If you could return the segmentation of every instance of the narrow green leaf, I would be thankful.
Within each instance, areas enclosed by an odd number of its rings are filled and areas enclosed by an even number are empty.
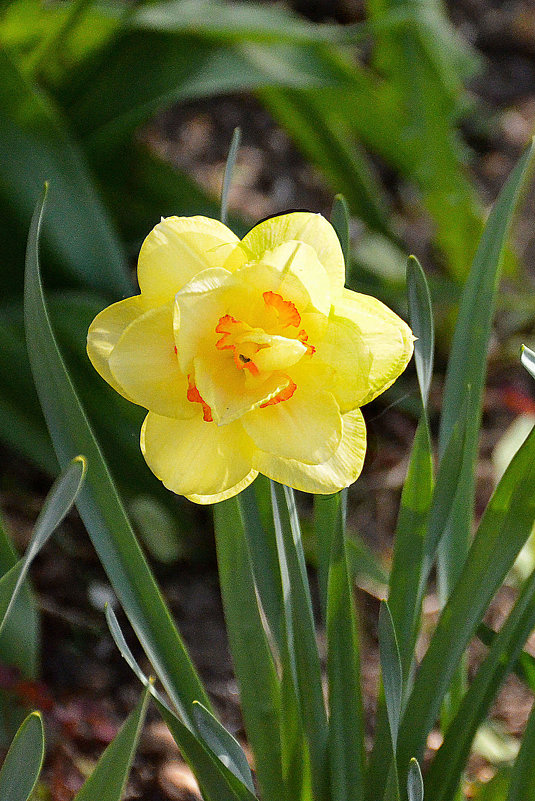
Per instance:
[[[167,724],[186,761],[196,776],[203,791],[203,797],[208,801],[253,801],[255,797],[249,788],[231,772],[219,755],[211,750],[207,742],[203,741],[180,720],[141,669],[130,651],[113,610],[108,606],[106,610],[106,617],[110,632],[121,654],[140,682],[152,696],[164,720]],[[192,718],[196,717],[193,711]]]
[[[486,223],[462,297],[447,370],[439,435],[439,452],[442,457],[453,428],[470,387],[468,425],[462,467],[461,492],[455,505],[447,536],[443,542],[439,559],[441,590],[443,599],[448,596],[459,575],[467,553],[473,511],[475,471],[482,402],[486,370],[486,356],[491,330],[500,270],[515,210],[531,175],[535,151],[533,141],[519,161],[501,192]]]
[[[378,630],[380,659],[385,700],[389,722],[391,735],[394,750],[395,752],[401,715],[403,690],[402,667],[394,624],[387,601],[383,600],[380,607]]]
[[[383,567],[378,556],[359,536],[352,532],[346,536],[345,544],[348,569],[352,580],[356,582],[358,586],[363,586],[364,579],[368,579],[377,584],[388,586],[389,578],[388,572]]]
[[[63,466],[78,453],[85,453],[88,465],[88,475],[77,505],[92,541],[112,585],[157,674],[176,706],[187,720],[194,700],[200,700],[208,706],[209,702],[131,528],[116,490],[58,349],[46,308],[39,271],[38,244],[45,196],[35,211],[29,235],[26,266],[25,314],[28,350],[35,382],[59,461]]]
[[[460,578],[441,615],[429,647],[418,671],[402,722],[398,744],[401,764],[414,754],[421,756],[427,735],[434,724],[449,683],[471,638],[475,633],[492,597],[503,581],[531,532],[535,518],[535,431],[532,431],[511,462],[489,502],[471,547]]]
[[[300,705],[304,731],[309,750],[314,797],[319,801],[328,797],[328,751],[327,747],[328,733],[327,720],[321,680],[321,672],[310,592],[302,543],[300,527],[293,491],[271,481],[273,514],[281,575],[288,651],[295,679],[296,695]]]
[[[329,754],[331,778],[331,801],[361,801],[363,788],[365,759],[363,714],[360,681],[360,666],[357,624],[352,589],[349,578],[344,537],[345,519],[342,494],[329,497],[329,506],[336,509],[331,529],[317,530],[317,537],[324,537],[330,544],[330,557],[327,581],[326,616],[327,644],[327,665],[329,708]]]
[[[251,559],[251,565],[255,578],[255,586],[270,634],[276,645],[279,654],[283,652],[284,628],[281,579],[271,509],[270,482],[266,477],[259,475],[253,484],[240,493],[239,498],[244,526]],[[262,509],[268,509],[268,513],[264,515]]]
[[[0,798],[4,801],[28,801],[37,782],[43,762],[45,745],[42,719],[38,712],[32,712],[24,721],[20,727],[10,747],[0,771]]]
[[[193,712],[198,733],[211,750],[215,753],[222,763],[254,794],[255,790],[250,768],[243,750],[237,741],[207,709],[200,702],[195,702]]]
[[[0,640],[0,662],[18,667],[26,678],[37,679],[39,672],[40,650],[40,638],[39,611],[28,581],[22,588],[18,598],[11,612],[10,618],[6,621]],[[18,560],[18,555],[8,536],[0,515],[0,570],[2,576],[14,567]],[[0,609],[5,608],[9,602],[10,595],[6,595],[7,602],[2,602],[2,592],[0,588]],[[19,636],[24,630],[24,637]]]
[[[146,687],[136,706],[114,739],[107,747],[99,759],[91,774],[75,797],[74,801],[121,801],[126,785],[145,718],[150,692]]]
[[[20,562],[20,569],[17,565],[17,578],[8,605],[2,615],[0,611],[0,635],[15,606],[20,591],[26,578],[31,564],[35,557],[67,514],[75,502],[83,483],[86,470],[86,462],[84,457],[76,456],[64,470],[49,492],[35,525],[33,534],[24,557]]]
[[[417,338],[414,348],[414,353],[419,385],[424,407],[427,407],[429,392],[433,370],[434,346],[434,327],[431,300],[429,289],[425,275],[418,260],[414,256],[410,256],[407,263],[407,289],[410,325],[414,334]]]
[[[408,801],[424,801],[424,788],[422,776],[419,764],[416,759],[412,758],[410,762],[407,780],[407,787]]]
[[[513,768],[507,801],[531,801],[535,796],[535,705],[532,709],[526,728],[523,735],[521,747]]]
[[[535,379],[535,352],[528,348],[524,345],[522,345],[521,354],[521,362],[525,368],[530,374]]]
[[[236,127],[233,133],[226,162],[221,195],[221,211],[220,218],[222,223],[226,225],[228,221],[228,198],[239,148],[241,143],[241,129]]]
[[[347,266],[349,262],[350,250],[350,222],[349,207],[343,194],[340,193],[335,196],[331,213],[330,220],[338,236],[344,257],[347,272]]]
[[[441,746],[435,756],[426,777],[426,793],[428,801],[448,801],[453,795],[466,764],[474,738],[480,725],[485,721],[490,707],[502,682],[513,668],[521,653],[524,644],[535,626],[535,570],[525,583],[513,609],[493,639],[488,653],[483,661],[462,700],[457,713],[446,732]]]
[[[535,693],[535,657],[523,650],[513,668],[514,672],[521,681],[525,682],[531,691]],[[492,628],[481,622],[477,630],[477,636],[483,644],[490,648],[498,635]]]
[[[279,736],[280,722],[280,690],[275,666],[261,618],[251,562],[239,500],[233,498],[214,505],[214,517],[217,552],[221,589],[232,658],[240,690],[241,703],[248,739],[254,752],[258,781],[264,801],[279,801],[283,782]]]

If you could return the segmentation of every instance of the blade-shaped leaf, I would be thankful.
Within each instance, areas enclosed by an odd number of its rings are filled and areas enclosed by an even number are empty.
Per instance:
[[[489,502],[472,545],[460,578],[443,611],[428,649],[418,671],[401,726],[398,747],[403,758],[408,762],[412,754],[421,755],[425,740],[436,719],[444,696],[470,638],[474,635],[491,599],[509,571],[530,533],[535,519],[535,431],[532,431],[511,462]]]
[[[114,485],[59,352],[46,308],[39,271],[38,247],[44,197],[34,213],[29,236],[26,266],[25,313],[28,349],[35,382],[60,464],[65,464],[77,453],[85,453],[88,465],[88,476],[77,505],[92,541],[112,585],[157,674],[178,709],[188,718],[194,699],[209,705],[209,701],[195,671],[129,523]]]
[[[524,345],[522,345],[521,358],[521,362],[523,365],[533,378],[535,378],[535,352],[528,348]]]
[[[10,600],[2,615],[0,607],[0,635],[15,605],[19,593],[27,576],[32,561],[67,514],[75,502],[83,483],[86,470],[86,462],[84,457],[77,456],[68,465],[54,484],[47,496],[35,525],[33,534],[23,559],[20,562],[20,567]]]
[[[513,668],[522,651],[522,647],[535,626],[535,571],[525,583],[514,607],[499,632],[493,639],[489,651],[461,702],[458,712],[446,732],[442,743],[434,758],[426,777],[426,794],[428,801],[445,801],[452,797],[468,758],[473,741],[479,727],[485,720],[491,705],[503,680]]]
[[[194,702],[194,716],[198,732],[206,744],[241,782],[254,794],[255,789],[250,769],[243,750],[237,741],[207,709],[198,702]]]
[[[363,714],[360,682],[358,634],[354,603],[347,565],[344,535],[345,521],[342,494],[329,497],[327,503],[337,512],[331,517],[332,529],[318,529],[316,533],[318,538],[324,537],[330,545],[330,557],[328,569],[326,601],[327,657],[328,692],[330,713],[329,722],[329,755],[331,774],[331,801],[360,801],[362,794],[365,760]]]
[[[380,608],[378,630],[380,659],[385,700],[394,751],[396,747],[401,714],[403,690],[402,667],[394,624],[387,601],[382,601]]]
[[[330,220],[339,238],[346,265],[348,264],[350,252],[350,229],[349,208],[346,200],[343,194],[340,193],[335,196],[331,213]]]
[[[249,788],[226,766],[226,759],[221,759],[219,755],[211,750],[207,742],[202,740],[183,723],[179,719],[143,672],[130,651],[113,610],[108,606],[106,610],[106,618],[113,638],[121,654],[136,676],[152,696],[164,720],[167,724],[186,761],[196,776],[206,801],[255,801],[255,797]]]
[[[0,798],[4,801],[28,801],[37,782],[43,762],[45,745],[42,719],[38,712],[32,712],[24,721],[18,731],[10,747],[0,771]]]
[[[232,498],[215,505],[214,516],[216,543],[221,589],[232,658],[240,690],[241,702],[247,735],[255,756],[257,775],[263,798],[267,801],[278,801],[283,787],[281,755],[279,738],[280,720],[280,690],[275,666],[261,617],[239,498]]]
[[[295,681],[296,696],[299,702],[305,736],[309,749],[314,797],[319,800],[328,798],[328,751],[327,747],[328,731],[326,713],[321,680],[321,673],[310,592],[302,543],[300,527],[293,490],[271,482],[272,507],[282,584],[288,652]]]
[[[221,196],[221,213],[220,218],[222,223],[227,224],[228,220],[228,198],[234,171],[236,161],[241,141],[241,131],[238,126],[234,131],[228,153],[223,180]]]
[[[533,707],[523,736],[521,748],[519,752],[512,771],[511,780],[507,801],[529,801],[535,797],[535,707]]]
[[[412,758],[410,762],[407,780],[407,787],[408,801],[424,801],[424,786],[420,767],[416,759]]]
[[[146,687],[138,703],[114,739],[107,747],[99,759],[91,774],[75,797],[74,801],[121,801],[144,722],[150,693]]]
[[[433,370],[434,344],[434,327],[430,293],[426,278],[419,261],[412,255],[407,261],[407,289],[410,325],[414,334],[417,339],[414,348],[414,353],[419,385],[424,407],[427,406],[429,391]]]

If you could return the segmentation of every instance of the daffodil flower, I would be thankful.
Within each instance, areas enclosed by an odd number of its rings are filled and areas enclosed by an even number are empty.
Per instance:
[[[171,490],[200,504],[228,499],[248,486],[259,472],[287,486],[313,493],[332,493],[353,483],[361,471],[366,445],[365,425],[360,408],[389,387],[408,364],[413,348],[413,337],[408,325],[376,299],[344,289],[344,258],[334,229],[321,215],[298,212],[272,218],[257,225],[241,241],[223,223],[203,217],[162,219],[142,244],[138,267],[139,294],[104,309],[94,320],[88,332],[88,355],[99,374],[125,398],[148,409],[141,433],[141,450],[151,470]]]

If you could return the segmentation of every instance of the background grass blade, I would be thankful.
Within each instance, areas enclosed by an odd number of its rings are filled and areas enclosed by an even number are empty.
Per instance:
[[[404,714],[399,737],[400,764],[407,763],[412,755],[421,756],[427,735],[434,724],[449,683],[470,639],[474,635],[491,599],[502,582],[532,530],[535,514],[535,432],[532,432],[515,455],[494,493],[484,514],[459,580],[441,615],[427,652],[421,664]]]
[[[424,801],[424,786],[420,767],[416,759],[412,758],[410,762],[407,780],[407,787],[408,801]]]
[[[346,200],[343,194],[339,193],[335,197],[333,203],[330,220],[339,238],[346,265],[349,263],[350,251],[350,229],[349,208]]]
[[[483,357],[487,352],[491,329],[500,269],[516,207],[532,172],[535,150],[533,141],[519,161],[501,192],[488,219],[463,293],[451,349],[446,378],[439,435],[439,454],[442,456],[469,389],[468,425],[462,467],[463,472],[459,495],[447,534],[441,546],[439,558],[439,577],[441,598],[447,598],[459,575],[467,553],[474,502],[474,474],[481,415],[481,408],[487,361]]]
[[[214,505],[214,517],[219,575],[227,628],[234,667],[240,690],[240,696],[247,736],[254,753],[258,779],[263,799],[267,801],[279,801],[284,790],[279,734],[280,730],[280,689],[275,666],[261,618],[250,557],[239,500],[232,498]]]
[[[522,345],[521,358],[521,362],[523,365],[533,378],[535,378],[535,352],[526,347],[527,346]]]
[[[409,319],[412,330],[417,339],[414,346],[414,356],[422,400],[425,408],[427,404],[433,369],[434,347],[434,327],[430,293],[426,278],[419,262],[414,256],[410,256],[407,263],[407,289],[409,312]]]
[[[535,797],[535,707],[533,707],[523,736],[521,748],[518,755],[513,768],[507,801],[529,801]]]
[[[148,688],[146,688],[136,706],[114,739],[107,747],[99,759],[91,774],[75,797],[74,801],[121,801],[144,722],[150,693]]]
[[[227,224],[228,220],[228,198],[232,180],[237,157],[241,141],[241,129],[238,127],[234,129],[226,162],[222,186],[221,199],[221,211],[220,218],[222,223]]]
[[[65,465],[76,453],[85,453],[88,465],[88,476],[78,500],[78,509],[110,581],[157,674],[176,706],[188,721],[193,701],[200,700],[209,707],[208,700],[128,521],[114,485],[68,374],[56,343],[44,300],[39,269],[38,248],[44,197],[35,210],[29,235],[26,266],[25,311],[28,351],[38,393],[60,464]]]
[[[202,704],[195,702],[193,714],[196,722],[197,730],[204,741],[233,774],[254,794],[255,790],[251,772],[243,750],[237,741]]]
[[[28,801],[37,782],[43,762],[45,745],[42,719],[38,712],[32,712],[24,721],[18,731],[10,747],[0,771],[0,798],[4,801]]]
[[[501,684],[514,667],[521,653],[524,644],[535,626],[535,571],[525,583],[513,609],[493,639],[488,653],[477,672],[460,704],[459,709],[444,736],[443,742],[436,754],[426,775],[426,801],[447,801],[452,797],[458,782],[458,778],[464,769],[470,753],[470,749],[478,728],[484,721]]]
[[[119,651],[137,678],[151,695],[161,715],[168,726],[184,758],[196,776],[206,801],[254,801],[255,797],[248,787],[232,773],[221,758],[210,749],[208,745],[182,723],[159,692],[154,687],[153,682],[146,677],[130,651],[113,610],[108,606],[106,610],[106,617],[110,632]]]
[[[8,606],[0,617],[0,635],[15,605],[19,594],[27,575],[32,561],[67,514],[75,502],[83,483],[86,470],[85,458],[77,456],[68,465],[57,480],[48,494],[35,525],[33,534],[24,557],[21,561],[17,579]]]
[[[403,691],[402,666],[393,619],[386,601],[382,601],[380,607],[378,630],[380,659],[385,700],[389,722],[393,748],[396,749],[399,726],[401,715]]]
[[[327,581],[326,616],[327,644],[327,665],[329,708],[329,757],[331,776],[331,801],[360,801],[363,792],[365,759],[363,714],[360,681],[360,667],[357,624],[353,596],[346,559],[345,534],[345,519],[342,492],[323,500],[322,507],[324,511],[327,505],[336,513],[330,516],[331,528],[318,527],[317,538],[324,537],[330,545],[330,558]],[[321,520],[328,523],[324,515]]]
[[[300,707],[304,734],[308,745],[314,798],[318,801],[328,798],[329,777],[328,770],[328,730],[313,612],[300,528],[293,490],[271,482],[271,492],[274,522],[283,593],[288,654],[295,681],[295,691]]]

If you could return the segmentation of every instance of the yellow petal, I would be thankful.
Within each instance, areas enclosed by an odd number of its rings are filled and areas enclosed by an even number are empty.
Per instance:
[[[289,384],[289,378],[284,374],[275,372],[265,376],[251,376],[246,370],[237,370],[231,352],[218,352],[216,358],[206,361],[201,358],[194,359],[194,371],[195,383],[203,399],[211,408],[213,420],[220,425],[225,425],[241,417],[244,413],[256,408],[274,397]]]
[[[225,314],[228,306],[228,291],[226,285],[231,275],[226,269],[210,269],[204,271],[189,282],[175,296],[175,338],[180,366],[185,374],[192,371],[194,357],[199,354],[216,353],[215,345],[222,335],[215,332],[219,319]]]
[[[292,376],[298,385],[322,386],[332,392],[338,403],[342,414],[362,405],[370,390],[369,376],[372,363],[372,355],[358,328],[353,321],[347,318],[331,315],[324,335],[315,345],[315,353],[308,359],[304,359],[292,372]]]
[[[336,451],[342,435],[342,422],[337,403],[329,392],[308,392],[298,387],[294,394],[287,400],[263,408],[259,408],[245,415],[241,421],[244,428],[258,448],[273,455],[310,464],[320,464],[329,459]]]
[[[128,326],[115,346],[109,360],[109,367],[117,383],[133,402],[162,415],[173,417],[190,418],[198,412],[194,405],[187,400],[188,381],[178,366],[173,333],[173,302],[166,305],[149,311],[136,319]]]
[[[366,431],[362,413],[357,409],[342,416],[343,429],[341,441],[333,456],[322,464],[310,465],[291,459],[282,458],[266,452],[256,451],[253,458],[253,467],[261,473],[278,482],[302,491],[320,494],[330,494],[348,486],[356,480],[361,472],[366,450]]]
[[[169,217],[162,220],[145,239],[140,252],[138,267],[138,280],[141,292],[152,306],[165,304],[196,274],[208,268],[222,266],[229,258],[239,241],[235,234],[219,221],[200,216],[192,217]]]
[[[119,301],[106,308],[97,315],[89,328],[87,340],[87,352],[90,360],[97,372],[119,393],[131,401],[131,398],[117,382],[109,367],[109,359],[117,342],[125,330],[134,320],[145,312],[146,308],[140,295]]]
[[[345,280],[345,270],[343,254],[337,235],[330,223],[319,214],[314,214],[307,212],[294,212],[289,214],[273,217],[260,223],[251,230],[242,241],[241,246],[250,259],[261,259],[265,251],[271,250],[282,243],[296,240],[311,246],[315,251],[319,260],[329,276],[332,295],[338,295],[342,290]]]
[[[236,494],[253,481],[258,473],[251,466],[252,446],[240,423],[219,427],[214,423],[204,422],[200,411],[194,419],[187,420],[171,419],[148,412],[141,431],[141,449],[149,467],[168,489],[178,494],[186,496],[199,503],[209,503],[223,500]]]
[[[328,274],[318,259],[315,250],[309,245],[294,241],[290,241],[278,245],[271,250],[265,252],[260,260],[248,263],[234,273],[233,283],[256,288],[260,298],[265,291],[271,291],[281,295],[284,300],[292,302],[301,313],[311,306],[312,310],[316,310],[325,315],[329,314],[331,303],[331,288]]]
[[[369,402],[388,388],[404,370],[412,355],[414,338],[408,325],[385,305],[373,297],[353,292],[345,289],[342,296],[335,304],[333,311],[337,316],[349,318],[358,328],[363,341],[370,350],[372,361],[368,378],[369,388],[365,397],[360,401],[361,405]]]

